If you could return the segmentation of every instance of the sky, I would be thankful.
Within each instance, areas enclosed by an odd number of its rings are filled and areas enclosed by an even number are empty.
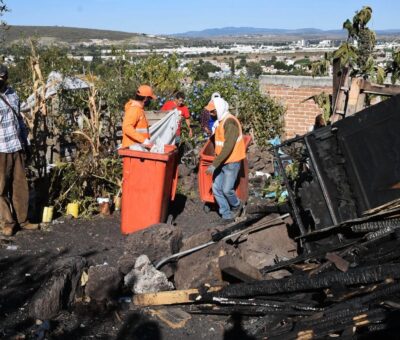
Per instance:
[[[247,26],[261,28],[272,28],[295,29],[300,28],[341,29],[343,22],[348,18],[352,18],[355,12],[365,6],[370,6],[373,10],[373,17],[368,26],[374,30],[385,29],[400,29],[399,15],[400,11],[400,0],[372,0],[366,1],[352,0],[201,0],[71,0],[3,0],[11,11],[1,18],[11,25],[60,26],[105,29],[135,33],[160,34],[169,34],[232,26]]]

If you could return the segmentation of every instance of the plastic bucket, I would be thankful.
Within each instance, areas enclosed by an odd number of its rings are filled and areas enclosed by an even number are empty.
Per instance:
[[[54,207],[52,206],[46,206],[43,211],[42,220],[43,223],[48,223],[52,222],[53,216]]]
[[[73,216],[74,218],[78,218],[79,214],[79,204],[77,203],[68,203],[67,206],[66,210],[66,214],[69,215]]]

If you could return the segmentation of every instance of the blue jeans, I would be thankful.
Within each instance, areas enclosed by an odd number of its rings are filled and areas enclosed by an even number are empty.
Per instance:
[[[235,218],[231,211],[231,207],[235,207],[239,206],[240,202],[236,195],[234,188],[237,179],[241,164],[241,162],[236,162],[232,163],[225,164],[221,167],[215,170],[213,183],[212,188],[213,194],[218,204],[219,208],[219,212],[223,219],[228,219]]]

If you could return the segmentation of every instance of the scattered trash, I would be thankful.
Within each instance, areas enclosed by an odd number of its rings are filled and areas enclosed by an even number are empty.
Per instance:
[[[271,174],[260,171],[256,171],[255,174],[255,176],[262,177],[266,177],[267,179],[271,177]]]
[[[88,275],[85,270],[84,272],[83,270],[82,275],[80,280],[81,286],[85,286],[88,280]]]
[[[99,205],[99,210],[100,214],[106,216],[110,215],[110,200],[109,198],[101,197],[102,198],[97,198],[97,202]]]

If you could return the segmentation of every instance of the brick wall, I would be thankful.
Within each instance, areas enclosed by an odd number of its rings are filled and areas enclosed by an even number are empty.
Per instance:
[[[303,102],[305,99],[322,92],[332,94],[332,78],[326,77],[288,76],[265,75],[260,77],[260,88],[262,93],[268,94],[278,100],[286,109],[284,120],[285,138],[293,138],[296,134],[301,135],[309,131],[314,124],[315,116],[323,111],[316,105],[312,99]]]

